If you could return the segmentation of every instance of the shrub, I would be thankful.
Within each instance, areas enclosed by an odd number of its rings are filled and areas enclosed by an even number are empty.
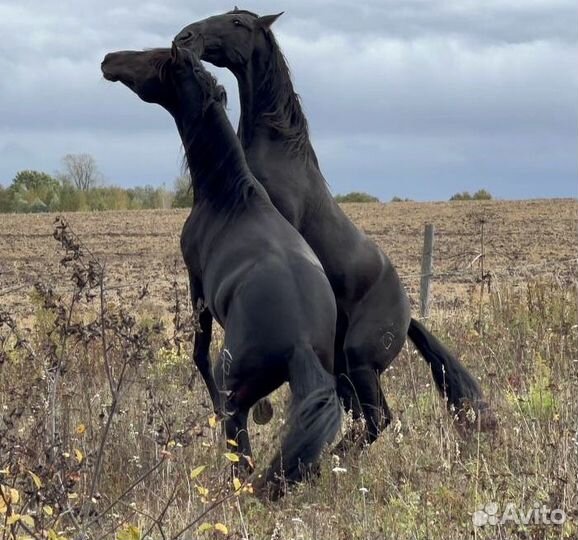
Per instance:
[[[458,201],[471,200],[472,198],[471,194],[469,192],[465,191],[464,192],[458,193],[455,194],[450,197],[450,201]]]
[[[193,191],[191,185],[191,179],[189,174],[185,174],[175,178],[175,194],[172,203],[172,208],[191,208],[193,203]]]
[[[472,198],[475,200],[490,200],[493,198],[491,194],[486,190],[485,189],[481,189],[474,193],[474,194]]]
[[[339,203],[361,203],[380,202],[379,198],[376,197],[364,192],[351,192],[344,195],[339,195],[339,194],[335,196],[335,201]]]
[[[466,191],[459,193],[454,194],[449,200],[452,201],[479,200],[490,200],[494,197],[485,189],[480,189],[472,195]]]

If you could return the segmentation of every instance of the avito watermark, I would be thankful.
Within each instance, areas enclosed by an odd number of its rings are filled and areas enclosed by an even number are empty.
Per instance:
[[[509,523],[524,525],[538,524],[543,525],[563,525],[567,518],[566,513],[561,509],[550,509],[546,505],[539,503],[534,503],[530,509],[524,510],[519,509],[515,503],[507,503],[501,512],[497,503],[491,502],[486,504],[483,508],[473,513],[472,518],[473,525],[477,527],[503,525]]]

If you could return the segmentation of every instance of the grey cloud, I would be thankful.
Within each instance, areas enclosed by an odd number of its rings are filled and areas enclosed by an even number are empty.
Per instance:
[[[287,10],[276,26],[276,34],[292,68],[297,90],[302,96],[321,164],[335,190],[365,189],[387,198],[391,193],[388,179],[395,178],[404,187],[394,193],[419,198],[444,197],[447,191],[486,186],[505,196],[572,194],[576,172],[575,155],[578,80],[575,74],[577,30],[575,26],[576,7],[574,1],[556,0],[511,1],[429,0],[368,1],[361,4],[341,0],[310,2],[299,1],[286,5],[260,1],[240,6],[262,13]],[[18,3],[0,4],[0,136],[0,182],[8,183],[17,170],[27,168],[58,169],[61,156],[69,152],[92,152],[109,181],[127,184],[169,181],[179,172],[179,142],[170,117],[158,107],[145,104],[121,85],[102,81],[99,64],[106,51],[169,45],[172,36],[186,23],[232,8],[228,2],[129,0],[118,3],[25,0]],[[233,122],[239,114],[234,80],[228,72],[210,67],[229,90]],[[541,175],[549,175],[550,183],[540,182]],[[441,189],[432,190],[431,177]]]
[[[389,2],[374,0],[355,5],[346,0],[332,1],[315,2],[315,10],[307,3],[300,3],[296,6],[291,5],[290,13],[300,20],[291,25],[292,29],[304,28],[310,33],[323,33],[328,30],[364,36],[371,35],[405,38],[444,35],[468,37],[483,41],[513,43],[540,40],[560,40],[575,42],[578,30],[575,24],[576,6],[571,0],[536,0],[532,1],[518,0],[509,1],[499,0],[474,1],[470,0],[408,0]]]

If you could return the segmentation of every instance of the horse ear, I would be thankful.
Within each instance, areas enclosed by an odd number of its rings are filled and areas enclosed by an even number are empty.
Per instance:
[[[265,28],[270,28],[272,25],[280,16],[284,14],[284,12],[280,12],[280,13],[272,15],[267,15],[259,17],[258,17],[257,21],[257,25],[262,27]]]

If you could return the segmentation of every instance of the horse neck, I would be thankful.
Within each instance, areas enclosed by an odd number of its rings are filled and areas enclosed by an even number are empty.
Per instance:
[[[262,135],[267,136],[271,131],[276,132],[275,139],[281,138],[288,148],[308,158],[312,157],[317,161],[309,139],[307,123],[298,98],[295,92],[288,68],[275,40],[272,39],[253,56],[242,72],[235,73],[238,83],[241,108],[238,135],[244,148],[249,147],[256,137]]]
[[[194,198],[198,201],[205,199],[213,202],[238,200],[238,196],[243,195],[245,186],[253,182],[252,176],[247,165],[241,145],[221,105],[215,102],[209,105],[199,121],[185,114],[175,118],[185,151],[187,161],[191,175]]]

